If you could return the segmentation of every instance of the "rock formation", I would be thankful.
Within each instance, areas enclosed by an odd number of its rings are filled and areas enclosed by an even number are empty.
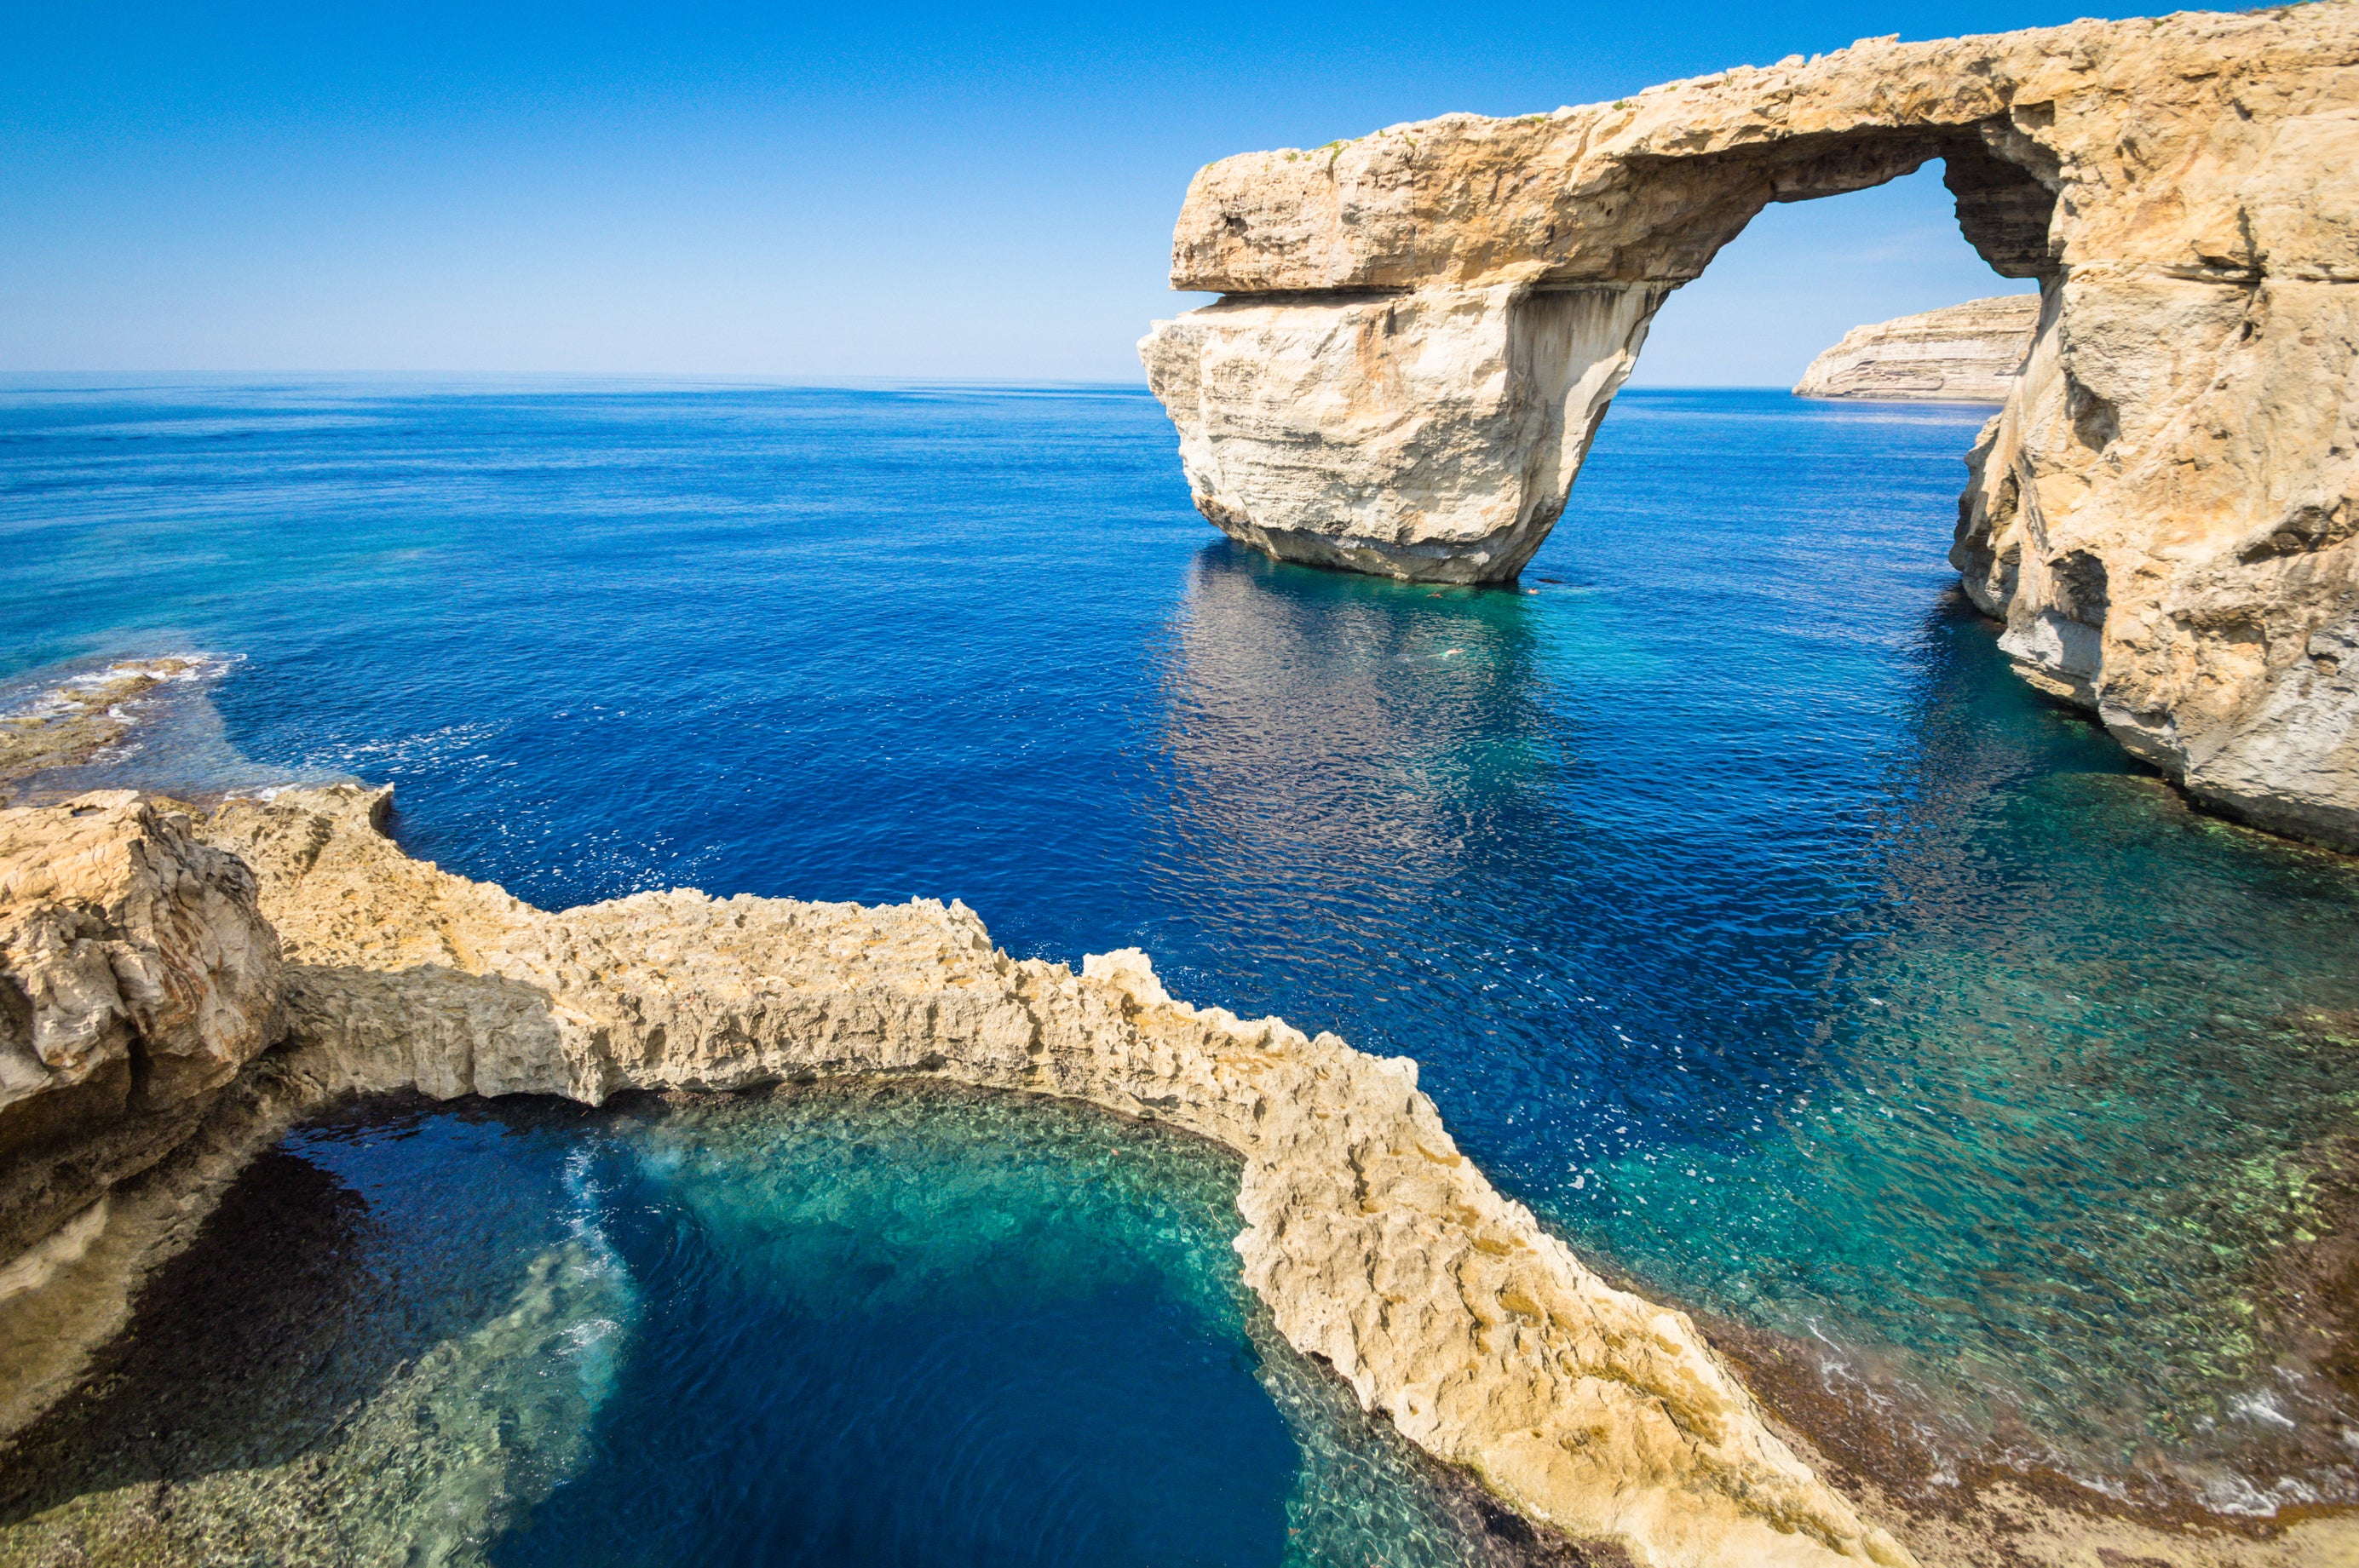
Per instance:
[[[18,708],[0,715],[0,784],[49,770],[71,767],[124,741],[143,698],[168,683],[197,680],[218,671],[220,662],[190,655],[173,655],[148,660],[123,660],[60,683]]]
[[[1793,391],[1799,397],[2002,403],[2014,385],[2038,320],[2041,299],[2034,293],[1989,297],[1853,329],[1838,343],[1816,356]]]
[[[1223,297],[1155,329],[1140,346],[1152,385],[1175,421],[1195,503],[1223,531],[1279,557],[1428,581],[1509,579],[1547,535],[1614,392],[1629,373],[1655,309],[1766,206],[1874,187],[1940,158],[1964,236],[2001,276],[2041,280],[2042,314],[2022,378],[1973,455],[1953,557],[1976,604],[2007,623],[2007,653],[2044,689],[2094,708],[2124,743],[2210,803],[2327,844],[2359,849],[2359,527],[2353,496],[2359,218],[2347,172],[2359,150],[2359,10],[2332,3],[2237,15],[2194,13],[1908,45],[1889,38],[1659,87],[1622,101],[1507,120],[1452,114],[1318,148],[1244,155],[1206,167],[1192,181],[1175,232],[1172,285]]]
[[[168,816],[127,795],[87,796],[71,809],[0,812],[0,1257],[20,1260],[88,1213],[111,1187],[157,1163],[194,1132],[212,1097],[278,1036],[281,960],[277,939],[257,908],[254,878],[239,860],[193,840],[188,817]]]
[[[1192,1130],[1240,1153],[1243,1271],[1295,1347],[1321,1358],[1428,1452],[1463,1466],[1527,1516],[1648,1564],[1909,1563],[1910,1557],[1797,1460],[1686,1317],[1608,1286],[1459,1153],[1408,1060],[1365,1056],[1338,1039],[1174,1001],[1136,949],[1088,957],[1082,968],[1007,958],[964,906],[923,901],[887,909],[671,891],[551,914],[408,858],[374,826],[388,792],[345,787],[224,804],[190,843],[183,820],[114,796],[0,813],[0,883],[21,926],[77,901],[109,913],[112,994],[81,958],[82,1001],[33,1003],[40,1040],[110,1042],[118,1054],[202,1061],[188,1087],[214,1084],[283,1005],[284,1044],[249,1067],[203,1161],[118,1183],[100,1236],[75,1236],[38,1270],[0,1278],[0,1375],[54,1398],[72,1370],[61,1351],[105,1336],[128,1279],[178,1242],[227,1174],[297,1117],[341,1095],[414,1087],[435,1098],[530,1091],[596,1104],[624,1088],[729,1089],[854,1074],[926,1076],[1083,1100]],[[1,947],[0,995],[60,997],[50,947]],[[89,880],[80,868],[165,865]],[[142,912],[169,892],[170,918]]]

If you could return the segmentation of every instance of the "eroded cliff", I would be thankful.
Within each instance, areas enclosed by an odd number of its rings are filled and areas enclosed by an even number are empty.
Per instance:
[[[63,1233],[72,1245],[76,1225],[111,1187],[152,1167],[197,1133],[214,1098],[278,1035],[282,960],[277,937],[256,906],[253,876],[238,859],[195,841],[189,817],[162,814],[127,795],[86,796],[74,806],[44,812],[0,811],[0,1259],[16,1260],[0,1278],[0,1293],[41,1268],[42,1246]]]
[[[2007,623],[2006,652],[2043,689],[2093,708],[2123,742],[2209,802],[2329,845],[2359,849],[2359,515],[2352,506],[2359,224],[2347,170],[2359,148],[2359,10],[2330,3],[2239,15],[2198,13],[1906,45],[1892,38],[1656,88],[1626,100],[1506,120],[1452,114],[1321,147],[1243,155],[1207,167],[1192,181],[1175,233],[1172,285],[1223,298],[1156,328],[1140,346],[1152,385],[1174,418],[1195,503],[1214,524],[1276,556],[1428,581],[1512,579],[1552,527],[1606,406],[1634,365],[1655,309],[1766,206],[1864,189],[1940,159],[1964,236],[2001,276],[2040,280],[2042,310],[2023,375],[1974,453],[1953,557],[1977,605]]]
[[[2019,294],[1986,298],[1855,328],[1813,360],[1793,390],[1797,396],[1836,399],[2003,402],[2014,385],[2038,321],[2041,302],[2038,295]]]
[[[627,1087],[722,1090],[837,1076],[925,1076],[1073,1098],[1184,1127],[1241,1153],[1241,1266],[1294,1346],[1329,1361],[1366,1403],[1433,1454],[1466,1467],[1527,1516],[1648,1564],[1907,1563],[1910,1557],[1799,1461],[1686,1317],[1606,1284],[1460,1154],[1408,1061],[1371,1058],[1334,1038],[1174,1001],[1136,950],[1091,957],[1082,968],[1007,958],[964,906],[920,901],[890,909],[666,892],[552,914],[407,858],[374,825],[386,794],[348,787],[227,804],[201,824],[117,795],[0,813],[8,917],[21,926],[57,919],[78,897],[56,869],[173,856],[205,921],[123,925],[109,973],[175,972],[192,997],[238,997],[244,1018],[283,1005],[285,1041],[228,1089],[197,1156],[91,1184],[81,1216],[63,1212],[0,1286],[0,1337],[13,1425],[68,1384],[73,1357],[113,1332],[126,1281],[180,1242],[226,1177],[296,1118],[343,1094],[414,1087],[437,1098],[533,1091],[595,1104]],[[32,1040],[50,1041],[92,1011],[42,984],[46,959],[10,946],[0,988],[27,999]],[[284,968],[255,968],[219,935],[256,928],[283,943]],[[129,1051],[158,1050],[179,1015],[133,1014]]]

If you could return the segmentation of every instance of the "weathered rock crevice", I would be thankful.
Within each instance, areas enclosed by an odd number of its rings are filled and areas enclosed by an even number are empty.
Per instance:
[[[1943,181],[1955,201],[1956,215],[1963,238],[1995,271],[2005,277],[2046,279],[2057,276],[2060,263],[2049,243],[2060,182],[2057,162],[2006,120],[1984,121],[1978,140],[1945,143]]]
[[[1811,200],[1880,184],[1940,158],[1963,235],[1999,275],[2042,282],[2043,315],[2021,378],[1972,455],[1953,561],[2027,679],[2095,713],[2124,743],[2205,802],[2336,848],[2359,850],[2359,709],[2340,654],[2359,593],[2359,532],[2351,500],[2359,450],[2359,308],[2339,285],[2359,277],[2359,217],[2347,171],[2359,157],[2359,11],[2344,4],[2231,15],[2198,13],[1904,45],[1894,38],[1658,87],[1626,100],[1506,120],[1461,114],[1393,127],[1330,149],[1248,154],[1208,166],[1192,182],[1173,238],[1173,286],[1221,293],[1219,304],[1158,325],[1140,347],[1151,384],[1172,416],[1197,506],[1232,536],[1281,557],[1419,580],[1489,583],[1515,577],[1560,514],[1590,437],[1636,358],[1654,311],[1769,203]],[[2077,557],[2100,562],[2110,587],[2099,622],[2053,598]],[[1549,305],[1554,289],[1590,290],[1585,311]],[[1342,290],[1394,290],[1378,308]]]

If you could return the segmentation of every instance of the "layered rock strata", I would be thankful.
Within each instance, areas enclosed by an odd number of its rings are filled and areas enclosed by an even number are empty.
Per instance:
[[[2041,300],[2035,293],[1985,298],[1855,328],[1813,360],[1792,392],[1799,397],[1843,399],[2002,403],[2015,384],[2038,320]]]
[[[204,1189],[298,1115],[341,1094],[414,1087],[437,1098],[530,1092],[595,1103],[628,1088],[723,1090],[849,1075],[915,1076],[1084,1100],[1211,1137],[1243,1156],[1241,1265],[1291,1345],[1329,1361],[1362,1399],[1432,1454],[1465,1466],[1527,1516],[1648,1564],[1908,1563],[1908,1554],[1797,1460],[1686,1317],[1608,1286],[1460,1154],[1407,1059],[1375,1059],[1333,1038],[1173,1000],[1136,950],[1091,957],[1082,968],[1007,958],[964,906],[920,901],[890,909],[667,892],[551,914],[405,857],[374,825],[387,793],[342,788],[224,805],[202,827],[214,852],[184,851],[212,898],[276,929],[285,966],[245,999],[284,1007],[285,1044],[251,1068],[205,1172],[119,1188],[114,1222],[136,1237],[179,1238]],[[154,810],[107,796],[73,806],[0,813],[11,855],[0,886],[42,888],[58,843],[71,864],[186,836]],[[22,1362],[29,1326],[71,1325],[73,1301],[108,1285],[92,1269],[0,1301],[0,1338]],[[142,950],[228,985],[235,967],[193,927],[170,926]],[[6,986],[27,987],[12,947]]]
[[[1973,455],[1953,557],[1976,604],[2007,623],[2006,651],[2042,688],[2094,709],[2116,737],[2205,801],[2326,844],[2359,847],[2359,511],[2353,508],[2359,218],[2347,172],[2359,150],[2359,9],[2334,3],[2237,15],[2193,13],[1923,43],[1883,39],[1659,87],[1622,101],[1507,120],[1451,114],[1320,148],[1241,155],[1197,174],[1176,228],[1171,283],[1223,297],[1154,330],[1140,346],[1152,385],[1178,425],[1183,463],[1199,509],[1232,535],[1281,557],[1428,581],[1512,579],[1552,526],[1609,400],[1632,369],[1656,308],[1767,205],[1860,190],[1941,160],[1964,236],[2001,276],[2040,280],[2042,310],[2022,378]]]

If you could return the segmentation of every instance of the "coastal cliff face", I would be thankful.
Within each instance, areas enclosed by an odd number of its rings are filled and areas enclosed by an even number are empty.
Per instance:
[[[2040,316],[2040,297],[2025,293],[1986,298],[1856,328],[1814,359],[1793,391],[1797,396],[1835,399],[2003,402],[2013,387]]]
[[[189,816],[165,814],[126,794],[85,796],[73,807],[47,812],[0,811],[0,1258],[18,1260],[0,1272],[0,1293],[41,1267],[41,1245],[93,1227],[103,1217],[92,1210],[114,1185],[153,1167],[195,1133],[216,1094],[278,1036],[282,961],[277,937],[258,909],[254,877],[236,858],[195,841]]]
[[[112,796],[0,813],[0,885],[47,910],[60,865],[126,862],[168,841],[197,886],[185,894],[242,933],[277,934],[285,962],[244,969],[192,927],[158,938],[151,949],[237,997],[241,1020],[284,1012],[283,1040],[224,1090],[197,1151],[116,1185],[97,1223],[0,1281],[0,1368],[11,1428],[71,1385],[76,1361],[118,1325],[128,1282],[180,1243],[232,1173],[298,1118],[346,1095],[413,1087],[437,1098],[534,1091],[595,1104],[625,1088],[724,1090],[835,1076],[910,1076],[1079,1099],[1190,1130],[1241,1154],[1242,1271],[1296,1348],[1328,1360],[1361,1398],[1435,1456],[1463,1466],[1528,1518],[1646,1564],[1904,1564],[1913,1560],[1797,1458],[1686,1317],[1606,1284],[1459,1153],[1408,1060],[1368,1057],[1338,1039],[1174,1001],[1136,949],[1088,957],[1082,968],[1007,958],[965,907],[924,901],[886,908],[665,892],[552,914],[408,858],[374,826],[388,792],[346,787],[224,805],[190,844],[181,820]],[[11,946],[0,982],[28,993],[38,971]],[[255,1036],[244,1025],[223,1035],[233,1055]]]
[[[1153,387],[1174,418],[1195,503],[1215,525],[1277,556],[1426,581],[1512,579],[1553,525],[1604,408],[1633,366],[1655,309],[1766,206],[1864,189],[1940,158],[1964,236],[2001,276],[2041,280],[2041,315],[2023,375],[1973,455],[1953,557],[1977,606],[2008,624],[2004,646],[2027,679],[2096,711],[2124,743],[2208,802],[2339,849],[2359,845],[2359,514],[2352,507],[2359,219],[2345,171],[2359,150],[2359,9],[2321,5],[2241,15],[2196,13],[1909,45],[1888,39],[1656,88],[1627,100],[1508,120],[1453,114],[1315,149],[1248,154],[1209,166],[1193,179],[1175,232],[1172,285],[1224,297],[1155,329],[1140,347]]]

